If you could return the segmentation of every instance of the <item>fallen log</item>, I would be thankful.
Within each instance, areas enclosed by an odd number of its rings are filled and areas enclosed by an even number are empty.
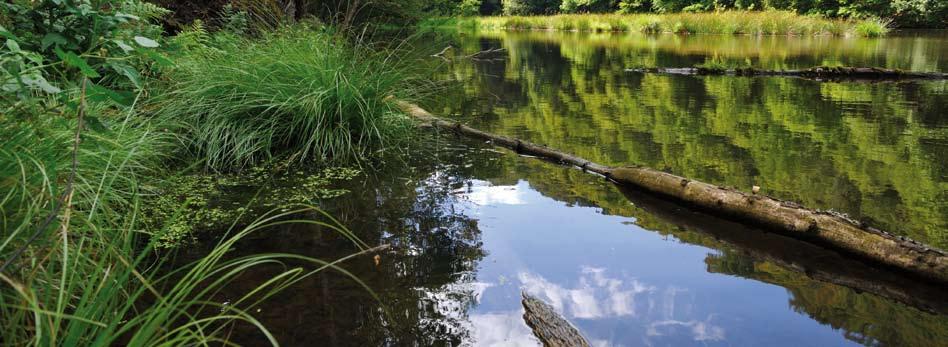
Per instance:
[[[906,276],[904,271],[893,271],[889,268],[875,266],[804,241],[788,237],[782,234],[762,232],[750,226],[715,217],[709,214],[686,208],[672,201],[642,190],[619,186],[620,192],[637,207],[654,216],[675,226],[662,231],[674,236],[683,242],[716,249],[728,248],[759,262],[769,262],[814,281],[834,284],[889,299],[930,313],[948,315],[948,299],[943,285],[918,279],[913,276]],[[749,277],[741,273],[727,273],[770,283],[766,278]],[[691,236],[696,234],[706,236],[698,238]],[[715,272],[709,265],[708,272]]]
[[[553,307],[539,299],[525,292],[522,292],[522,304],[525,310],[523,316],[525,322],[531,329],[535,335],[545,347],[589,347],[588,342],[572,324],[558,314]]]
[[[466,126],[459,122],[449,121],[438,118],[416,105],[389,97],[400,109],[427,126],[453,131],[461,135],[488,141],[496,145],[512,149],[518,153],[538,157],[562,164],[575,166],[585,171],[601,175],[617,184],[640,189],[676,200],[723,217],[768,228],[794,238],[814,243],[884,265],[904,270],[921,278],[948,284],[948,254],[941,250],[867,226],[838,213],[808,209],[795,203],[700,182],[649,168],[633,166],[623,167],[609,167],[549,148],[517,139],[493,134]]]
[[[651,73],[679,75],[719,75],[742,76],[775,76],[798,77],[819,80],[895,80],[918,79],[948,79],[948,73],[907,71],[895,69],[888,69],[872,67],[829,67],[822,66],[805,69],[793,70],[772,70],[748,68],[723,69],[702,67],[680,68],[635,68],[627,69],[628,72]]]

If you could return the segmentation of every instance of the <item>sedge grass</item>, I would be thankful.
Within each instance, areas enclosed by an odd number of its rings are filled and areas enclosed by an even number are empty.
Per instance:
[[[247,311],[270,296],[315,272],[333,268],[361,282],[337,265],[346,258],[331,262],[288,254],[261,254],[229,259],[226,255],[236,242],[255,231],[283,223],[311,223],[323,225],[348,237],[363,251],[369,248],[334,220],[305,205],[283,213],[267,213],[244,228],[235,228],[203,258],[167,273],[162,270],[163,255],[155,252],[153,236],[162,230],[150,230],[142,225],[142,197],[152,193],[147,189],[175,138],[163,131],[166,125],[150,120],[144,123],[133,107],[124,113],[101,117],[107,129],[100,131],[82,130],[77,151],[71,151],[78,120],[61,114],[12,115],[4,112],[0,118],[0,202],[0,260],[5,266],[0,276],[0,341],[3,345],[84,346],[132,345],[165,346],[221,344],[234,345],[227,335],[230,327],[241,322],[254,326],[274,345],[278,341]],[[282,263],[287,269],[226,306],[214,295],[246,269]],[[39,224],[50,215],[53,223],[32,238]],[[320,220],[295,220],[291,217],[315,212]],[[73,152],[76,157],[75,170],[71,164]],[[75,180],[64,179],[75,174]],[[96,110],[97,115],[109,110]]]
[[[558,30],[613,32],[670,33],[689,34],[736,34],[759,35],[821,35],[873,37],[885,35],[888,31],[888,22],[875,19],[855,20],[831,19],[814,16],[799,15],[788,11],[724,11],[711,13],[628,14],[570,14],[547,16],[502,16],[461,18],[451,21],[433,21],[430,25],[446,26],[452,24],[458,28],[485,30]]]
[[[383,99],[390,94],[410,98],[417,88],[415,81],[407,71],[412,68],[411,63],[392,51],[380,51],[366,45],[349,43],[335,35],[308,28],[284,28],[256,39],[234,38],[235,43],[221,47],[191,51],[178,59],[178,67],[167,73],[169,82],[160,91],[156,107],[159,117],[181,123],[190,153],[214,170],[239,170],[254,163],[280,156],[337,163],[355,161],[369,157],[376,151],[389,148],[409,134],[411,127],[406,117]]]

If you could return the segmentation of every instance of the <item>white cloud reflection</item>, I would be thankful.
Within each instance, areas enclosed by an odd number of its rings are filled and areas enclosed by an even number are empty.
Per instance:
[[[554,308],[572,318],[593,319],[612,317],[635,316],[635,298],[637,294],[653,291],[654,287],[648,286],[634,279],[629,281],[606,277],[602,268],[582,267],[578,288],[568,289],[551,282],[540,276],[524,272],[519,273],[518,277],[527,292],[538,296],[550,303]]]
[[[663,290],[634,279],[623,279],[607,276],[605,268],[582,267],[577,284],[574,288],[568,288],[548,280],[539,275],[525,272],[518,273],[518,278],[522,283],[524,290],[544,300],[569,319],[598,320],[629,318],[642,322],[638,329],[644,330],[642,344],[651,345],[664,337],[687,336],[697,343],[725,340],[725,332],[723,328],[712,323],[713,315],[700,319],[691,319],[694,303],[694,295],[682,295],[689,291],[671,285]],[[614,346],[617,341],[591,340],[591,344],[598,346]]]
[[[535,273],[519,272],[516,276],[524,290],[547,302],[575,324],[579,323],[581,332],[589,339],[591,345],[597,347],[632,345],[657,345],[680,344],[684,338],[700,346],[725,340],[725,329],[713,323],[715,315],[694,317],[696,298],[689,290],[674,286],[668,286],[661,289],[632,278],[611,277],[605,268],[581,267],[572,289],[553,282]],[[523,312],[518,299],[516,306],[504,306],[502,311],[474,312],[484,295],[505,293],[501,285],[476,281],[449,284],[438,288],[417,288],[422,294],[422,306],[438,313],[422,319],[420,324],[439,327],[433,330],[464,336],[464,346],[537,346],[541,345],[522,318]]]
[[[489,183],[480,181],[473,181],[471,186],[465,189],[464,194],[470,201],[479,206],[498,205],[520,205],[525,204],[522,187],[518,186],[491,186]]]
[[[708,316],[705,320],[701,321],[692,320],[688,321],[668,320],[657,321],[649,324],[646,332],[647,336],[660,336],[680,334],[679,328],[689,329],[695,341],[717,341],[724,340],[725,336],[724,328],[719,327],[711,324],[712,316]]]

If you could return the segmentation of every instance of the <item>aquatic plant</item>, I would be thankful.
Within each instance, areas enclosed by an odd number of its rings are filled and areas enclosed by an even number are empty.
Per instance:
[[[54,345],[77,346],[138,345],[195,345],[226,341],[229,326],[243,322],[256,327],[273,343],[274,339],[246,310],[292,283],[321,270],[338,266],[315,259],[283,254],[263,254],[230,259],[225,256],[238,240],[257,230],[284,223],[315,223],[348,237],[360,250],[368,247],[330,217],[307,205],[290,204],[278,213],[266,213],[241,230],[233,218],[226,235],[209,254],[192,263],[171,269],[163,266],[172,254],[154,251],[162,235],[172,234],[188,203],[163,205],[172,213],[158,216],[146,214],[145,204],[154,196],[180,141],[178,120],[145,116],[140,106],[153,72],[170,63],[155,50],[164,42],[143,36],[161,29],[148,21],[167,11],[136,1],[75,1],[11,2],[0,7],[0,34],[7,39],[0,55],[0,154],[0,338],[5,345]],[[297,264],[226,305],[215,293],[248,268],[282,263],[285,259]]]
[[[66,121],[48,114],[27,123],[2,115],[0,121],[0,189],[0,268],[0,332],[6,345],[190,345],[225,341],[228,327],[241,321],[255,327],[272,342],[276,342],[266,329],[247,312],[259,302],[299,280],[324,269],[339,269],[334,263],[288,254],[264,254],[235,258],[225,257],[237,242],[252,232],[283,223],[314,223],[344,235],[362,250],[369,248],[331,218],[308,205],[292,205],[283,212],[265,213],[242,229],[233,228],[205,257],[170,271],[161,265],[169,258],[153,251],[158,241],[150,236],[167,230],[151,230],[143,224],[143,197],[150,195],[149,183],[169,137],[150,125],[136,123],[132,116],[107,123],[110,130],[102,134],[76,127],[81,119]],[[281,263],[290,259],[296,265],[225,304],[215,293],[248,268]],[[177,206],[162,228],[172,228],[184,206]]]
[[[268,34],[260,39],[230,38],[231,44],[192,50],[177,58],[178,66],[167,72],[167,82],[160,89],[155,107],[159,118],[173,120],[181,125],[187,147],[193,156],[205,162],[207,167],[217,170],[239,170],[251,164],[283,155],[302,161],[315,160],[338,163],[363,159],[404,139],[411,130],[408,120],[382,99],[388,95],[413,96],[421,82],[408,72],[412,68],[410,60],[401,58],[395,51],[378,51],[364,44],[352,44],[319,29],[299,25]]]
[[[859,36],[872,38],[884,36],[890,31],[891,21],[877,18],[873,18],[861,21],[852,29]]]

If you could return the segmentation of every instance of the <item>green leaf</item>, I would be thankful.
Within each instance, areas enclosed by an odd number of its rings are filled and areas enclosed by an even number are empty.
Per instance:
[[[101,76],[82,58],[77,55],[73,51],[65,52],[56,46],[55,51],[56,55],[66,63],[66,65],[78,68],[83,75],[89,78],[97,78]]]
[[[128,53],[134,50],[134,48],[123,41],[121,40],[113,40],[114,43],[121,49],[126,53]]]
[[[64,36],[58,33],[49,33],[45,35],[41,41],[42,50],[45,50],[52,45],[55,44],[58,46],[61,45],[65,45],[69,42]]]
[[[8,39],[16,40],[20,39],[17,36],[10,32],[4,27],[0,25],[0,36],[4,37]]]
[[[121,106],[131,106],[134,100],[134,94],[127,92],[115,91],[110,89],[90,82],[87,87],[87,91],[86,96],[87,100],[94,102],[104,102],[111,101]]]
[[[155,41],[151,39],[141,36],[135,36],[134,38],[135,42],[139,44],[140,46],[148,48],[154,48],[159,47],[159,44]]]
[[[19,53],[21,50],[19,45],[15,40],[11,39],[7,39],[6,41],[6,45],[10,50],[11,51],[15,53]]]
[[[174,62],[163,55],[154,51],[149,50],[145,50],[143,53],[159,65],[165,67],[170,67],[174,66]]]
[[[128,78],[131,83],[137,88],[141,88],[141,81],[140,76],[138,71],[130,66],[119,62],[112,62],[108,64],[113,70],[122,75]]]
[[[57,94],[61,92],[61,89],[53,85],[46,80],[41,74],[37,73],[32,74],[20,76],[20,81],[25,85],[31,88],[37,88],[48,94]]]

